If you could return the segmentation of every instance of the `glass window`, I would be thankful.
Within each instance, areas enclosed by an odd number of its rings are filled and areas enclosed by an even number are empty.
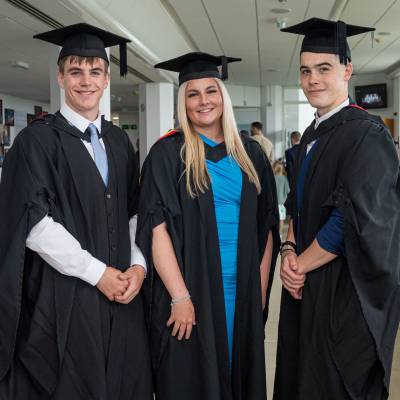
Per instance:
[[[290,132],[297,131],[303,133],[310,124],[314,118],[315,110],[308,102],[302,90],[297,87],[284,88],[284,118],[283,122],[284,130],[286,133],[286,148],[290,147]]]
[[[298,101],[300,100],[299,96],[300,96],[298,88],[284,88],[284,102],[289,102]]]

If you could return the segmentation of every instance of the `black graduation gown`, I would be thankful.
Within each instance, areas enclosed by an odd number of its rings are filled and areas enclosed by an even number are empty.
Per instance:
[[[60,223],[79,241],[82,247],[103,262],[123,270],[130,266],[129,218],[136,213],[138,189],[138,169],[135,154],[126,134],[109,122],[102,120],[102,137],[106,146],[109,168],[109,185],[105,187],[95,164],[81,141],[85,135],[67,123],[58,112],[32,124],[18,135],[4,162],[0,193],[0,218],[2,226],[0,235],[0,400],[67,399],[141,400],[152,398],[150,358],[141,295],[128,305],[110,302],[98,289],[77,278],[66,276],[59,273],[36,254],[25,247],[26,238],[32,227],[47,214]]]
[[[138,227],[136,240],[151,266],[152,229],[165,220],[180,268],[194,304],[197,324],[194,328],[190,339],[179,341],[171,336],[171,328],[165,327],[170,314],[170,297],[153,266],[147,283],[151,285],[147,298],[153,370],[155,375],[156,399],[171,400],[187,399],[196,400],[266,400],[266,393],[264,347],[264,327],[261,303],[260,275],[259,271],[261,258],[264,252],[268,231],[273,230],[274,248],[268,292],[271,286],[279,242],[278,225],[279,219],[274,178],[269,163],[257,142],[249,138],[243,138],[244,145],[260,177],[262,192],[258,195],[255,187],[243,173],[238,245],[236,310],[234,325],[232,379],[229,368],[225,313],[218,239],[212,191],[208,190],[193,200],[187,193],[180,152],[183,141],[183,134],[178,132],[155,143],[143,165]],[[225,144],[221,144],[213,148],[206,146],[206,156],[216,162],[226,155]]]
[[[399,162],[392,139],[380,118],[372,116],[362,110],[347,106],[314,129],[312,124],[306,131],[301,142],[295,169],[297,176],[308,143],[319,137],[305,181],[302,208],[298,210],[296,204],[296,184],[292,189],[287,201],[288,212],[293,216],[299,255],[311,244],[317,233],[328,219],[332,208],[338,208],[344,217],[344,237],[346,257],[341,256],[329,263],[307,274],[302,301],[296,301],[283,288],[279,327],[277,363],[274,396],[274,400],[336,400],[340,399],[375,400],[387,398],[389,385],[392,357],[400,312],[399,289],[400,253],[400,193]]]
[[[285,151],[286,167],[288,181],[291,182],[293,178],[293,172],[295,159],[298,152],[299,147],[299,143],[292,146],[292,147]]]

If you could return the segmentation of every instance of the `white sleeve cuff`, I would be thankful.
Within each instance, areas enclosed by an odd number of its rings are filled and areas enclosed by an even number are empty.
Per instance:
[[[147,273],[147,265],[144,257],[141,251],[137,245],[136,245],[135,241],[137,222],[137,214],[130,219],[129,224],[130,235],[131,249],[131,266],[134,265],[139,265],[143,267],[146,273]]]
[[[34,251],[52,267],[62,274],[75,277],[83,280],[92,285],[96,285],[100,279],[106,268],[105,264],[92,256],[89,252],[83,249],[78,241],[66,230],[64,226],[55,222],[50,216],[45,216],[42,220],[37,223],[31,230],[26,240],[26,247]]]
[[[93,257],[88,253],[88,261],[87,268],[83,270],[80,278],[93,286],[96,286],[106,269],[106,265],[104,263]]]

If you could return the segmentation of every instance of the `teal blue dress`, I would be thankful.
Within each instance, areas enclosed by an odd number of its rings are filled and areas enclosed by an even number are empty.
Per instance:
[[[211,186],[213,195],[219,243],[221,261],[225,308],[227,331],[229,358],[230,366],[232,362],[233,332],[234,328],[237,273],[237,253],[240,209],[242,186],[242,173],[240,168],[236,161],[230,156],[226,156],[217,162],[206,159],[207,168],[211,179]],[[203,142],[212,147],[216,146],[219,144],[200,134]]]

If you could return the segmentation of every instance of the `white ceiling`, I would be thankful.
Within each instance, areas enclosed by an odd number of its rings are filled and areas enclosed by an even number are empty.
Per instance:
[[[312,17],[341,19],[350,24],[374,26],[377,30],[373,47],[369,33],[349,39],[356,73],[371,73],[385,71],[398,64],[400,59],[400,0],[280,0],[62,0],[29,0],[25,1],[62,25],[85,21],[130,37],[134,41],[129,45],[128,64],[135,72],[128,74],[127,79],[121,79],[118,75],[118,68],[112,64],[111,75],[112,110],[137,110],[137,84],[146,81],[165,81],[175,76],[158,72],[151,67],[153,63],[197,50],[243,58],[243,62],[231,64],[229,83],[254,85],[267,84],[293,85],[297,83],[300,40],[297,36],[281,33],[276,25],[276,17],[286,18],[288,26]],[[11,4],[11,0],[0,0],[0,92],[45,102],[49,102],[48,63],[48,45],[32,38],[34,34],[51,29],[51,27],[25,11]],[[21,71],[11,67],[12,63],[20,60],[30,63],[30,71]],[[287,14],[277,14],[273,9],[290,8]],[[380,32],[391,32],[388,36],[379,35]],[[118,58],[118,51],[112,49],[112,54]]]
[[[243,58],[243,63],[232,65],[232,76],[235,82],[255,85],[264,84],[278,84],[289,85],[297,83],[301,39],[294,35],[281,33],[277,27],[276,18],[285,18],[289,26],[312,17],[329,18],[333,15],[349,24],[372,26],[376,27],[377,31],[391,32],[390,36],[374,35],[380,42],[371,47],[371,36],[368,34],[348,40],[352,49],[356,73],[368,73],[386,70],[400,60],[400,27],[398,22],[400,17],[400,2],[396,0],[289,0],[285,1],[267,0],[169,0],[184,23],[201,50],[230,55]],[[290,12],[283,15],[272,11],[276,9],[288,8]],[[269,68],[278,71],[268,72]]]

